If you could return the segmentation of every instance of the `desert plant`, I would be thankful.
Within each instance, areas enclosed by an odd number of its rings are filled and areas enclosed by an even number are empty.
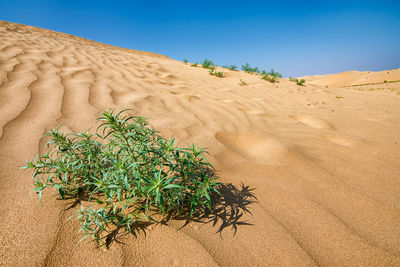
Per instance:
[[[243,71],[248,72],[250,72],[251,66],[250,67],[249,63],[244,64],[246,65],[242,65],[242,67],[241,67]]]
[[[244,80],[240,79],[240,81],[239,85],[244,86],[248,84],[244,81]]]
[[[305,79],[299,79],[301,80],[297,80],[297,85],[303,86],[305,82]]]
[[[300,80],[296,78],[289,77],[289,80],[296,83],[298,85],[303,86],[305,82],[305,81],[304,79],[300,79]]]
[[[226,65],[222,65],[222,68],[224,68],[228,69],[229,67],[229,66],[225,64]]]
[[[223,76],[223,72],[220,72],[216,71],[214,75],[217,77],[218,77],[222,78]]]
[[[201,64],[203,68],[206,68],[215,67],[215,65],[211,60],[205,59],[204,60]]]
[[[197,62],[190,65],[193,67],[197,67],[198,63]]]
[[[189,63],[188,62],[188,61],[185,57],[183,60],[184,65],[185,64]]]
[[[215,67],[211,67],[209,70],[209,74],[212,75],[217,76],[215,77],[220,77],[220,78],[224,77],[223,72],[219,72],[215,70]]]
[[[271,76],[267,74],[264,74],[260,77],[263,79],[272,83],[278,82],[277,81],[275,76]]]
[[[174,138],[167,140],[160,136],[155,129],[149,126],[144,118],[137,116],[126,116],[123,112],[105,111],[98,120],[101,124],[95,133],[62,133],[58,127],[44,135],[50,138],[46,145],[46,153],[38,155],[23,168],[33,170],[33,181],[36,192],[41,200],[44,189],[53,187],[61,198],[75,198],[81,201],[82,205],[80,209],[76,211],[76,215],[86,235],[83,239],[90,237],[94,238],[99,244],[103,244],[104,234],[108,235],[117,229],[124,229],[124,233],[135,231],[135,225],[152,221],[151,213],[165,214],[172,211],[178,213],[187,212],[191,217],[196,210],[205,210],[211,207],[210,193],[218,193],[217,188],[221,185],[209,173],[213,167],[207,160],[204,155],[206,151],[194,145],[184,148],[179,148],[174,145]],[[80,198],[87,195],[85,199]]]
[[[252,67],[248,64],[250,63],[246,63],[245,65],[242,65],[242,70],[249,73],[253,74],[256,73],[260,73],[260,69],[259,71],[258,67]]]
[[[276,78],[282,78],[282,75],[280,73],[276,72],[272,69],[271,70],[269,73],[266,73],[270,76],[272,76]]]
[[[229,65],[228,69],[231,70],[236,70],[237,68],[237,66],[235,65]]]

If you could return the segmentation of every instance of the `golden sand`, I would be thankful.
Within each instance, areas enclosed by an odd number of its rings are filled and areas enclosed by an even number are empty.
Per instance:
[[[358,90],[350,85],[400,80],[400,69],[380,72],[354,72],[306,77],[306,86],[299,86],[285,78],[274,84],[247,73],[222,69],[226,77],[220,78],[210,75],[206,69],[190,66],[162,55],[119,48],[48,30],[0,21],[0,266],[7,266],[307,266],[400,266],[400,104],[400,83],[392,83],[386,90]],[[31,173],[21,171],[20,167],[43,148],[40,136],[60,123],[69,131],[83,131],[95,125],[95,118],[107,108],[130,108],[133,114],[143,116],[166,137],[175,136],[179,146],[194,142],[208,148],[210,160],[216,168],[222,182],[231,183],[238,191],[231,196],[226,212],[215,215],[216,223],[200,223],[171,220],[167,225],[155,224],[135,236],[127,235],[107,249],[99,249],[90,241],[78,242],[83,235],[77,233],[79,221],[67,219],[74,214],[70,201],[57,200],[51,189],[44,193],[43,205],[32,191]],[[240,193],[242,182],[258,198],[245,202]],[[241,87],[241,78],[248,84]]]

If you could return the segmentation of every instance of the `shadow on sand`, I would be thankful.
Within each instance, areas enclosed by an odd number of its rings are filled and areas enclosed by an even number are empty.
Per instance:
[[[196,211],[191,217],[188,209],[179,213],[171,212],[164,218],[160,221],[139,221],[131,226],[131,232],[136,238],[139,233],[146,233],[149,226],[155,224],[162,224],[167,225],[171,220],[185,221],[185,224],[180,228],[183,228],[191,222],[200,223],[212,223],[214,227],[218,227],[216,233],[221,234],[224,229],[229,228],[233,229],[235,236],[239,226],[253,225],[243,220],[242,216],[247,213],[252,214],[248,207],[252,204],[256,202],[257,199],[253,193],[254,189],[244,185],[243,183],[238,187],[230,183],[228,184],[221,184],[218,189],[220,193],[211,195],[211,201],[212,205],[210,210],[201,211],[203,210]],[[125,235],[130,232],[124,227],[120,228],[117,228],[104,235],[104,244],[108,249],[114,242],[119,243],[123,243],[122,240]],[[66,210],[72,209],[79,205],[82,200],[87,200],[87,197],[83,192],[79,197],[72,202]]]

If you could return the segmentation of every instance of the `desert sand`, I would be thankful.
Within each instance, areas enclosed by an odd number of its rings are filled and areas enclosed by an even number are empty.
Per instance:
[[[28,26],[0,21],[0,266],[329,266],[400,266],[400,94],[400,83],[391,81],[400,80],[400,69],[380,72],[353,72],[305,77],[307,86],[299,86],[287,79],[281,79],[275,84],[262,80],[256,75],[219,68],[226,76],[221,78],[210,75],[206,69],[185,64],[162,55],[114,47],[70,35]],[[226,194],[227,204],[224,210],[216,214],[211,222],[192,222],[187,225],[181,220],[172,220],[165,224],[154,224],[135,235],[127,235],[107,248],[97,248],[95,243],[87,240],[80,243],[79,221],[67,218],[74,214],[70,200],[58,200],[54,191],[45,191],[42,205],[32,189],[31,172],[20,170],[22,165],[43,150],[42,134],[58,125],[70,131],[83,131],[94,126],[96,117],[107,108],[130,108],[132,114],[143,116],[165,137],[175,136],[178,145],[184,146],[193,142],[208,148],[210,159],[223,183],[232,184]],[[360,90],[355,84],[380,83]],[[367,90],[372,87],[390,87],[379,90]],[[248,84],[240,85],[240,78]]]

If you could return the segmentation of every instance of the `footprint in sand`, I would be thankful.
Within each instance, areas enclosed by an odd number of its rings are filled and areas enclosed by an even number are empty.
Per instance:
[[[215,134],[216,139],[221,143],[229,150],[234,152],[239,155],[243,158],[260,163],[268,165],[278,165],[283,164],[284,158],[289,151],[289,147],[284,144],[276,137],[272,135],[259,135],[243,133],[233,133],[219,132]]]
[[[304,124],[313,128],[322,129],[334,129],[329,123],[322,119],[316,117],[305,115],[291,115],[291,117],[300,122]]]

